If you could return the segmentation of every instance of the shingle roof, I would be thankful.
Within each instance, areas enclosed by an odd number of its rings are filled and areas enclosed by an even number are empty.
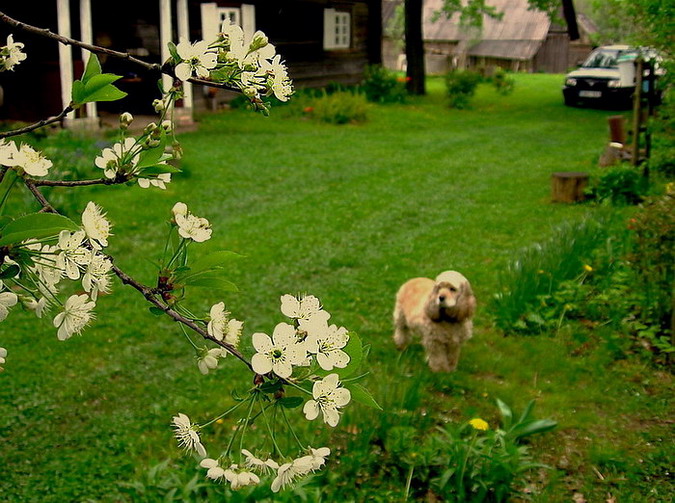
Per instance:
[[[424,41],[466,41],[470,48],[468,52],[470,55],[525,60],[532,58],[546,38],[551,23],[546,13],[528,9],[528,0],[488,0],[486,3],[504,14],[501,20],[485,17],[482,30],[464,28],[460,26],[458,14],[447,20],[443,15],[436,21],[432,21],[433,14],[441,8],[443,0],[424,0],[423,23]]]

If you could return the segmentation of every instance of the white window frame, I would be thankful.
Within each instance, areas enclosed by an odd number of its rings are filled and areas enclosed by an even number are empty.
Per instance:
[[[343,49],[347,49],[351,48],[351,13],[330,8],[324,9],[324,49],[328,50]]]
[[[235,25],[242,26],[241,19],[241,9],[233,7],[218,7],[216,10],[218,17],[218,26],[220,27],[227,18],[230,22],[230,23]]]
[[[251,4],[242,4],[241,7],[220,7],[214,2],[205,2],[201,4],[202,31],[203,40],[214,41],[221,28],[223,22],[226,18],[233,24],[240,26],[243,30],[245,43],[249,43],[255,31],[255,6]]]

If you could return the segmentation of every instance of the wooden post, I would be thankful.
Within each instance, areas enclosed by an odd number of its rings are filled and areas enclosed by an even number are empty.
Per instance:
[[[59,44],[58,50],[59,54],[60,79],[61,87],[62,106],[65,108],[71,103],[71,95],[73,75],[72,47],[69,45]],[[68,0],[57,0],[58,34],[67,37],[71,37],[70,5]],[[70,112],[66,117],[70,119],[74,118],[74,112]]]
[[[641,57],[638,57],[636,61],[636,85],[634,94],[633,111],[633,127],[632,150],[632,164],[637,167],[639,163],[639,139],[641,123],[641,111],[643,63]]]
[[[585,200],[584,190],[588,183],[589,176],[588,173],[578,172],[558,172],[552,174],[552,202],[572,203]]]
[[[82,41],[89,44],[93,44],[93,36],[92,17],[90,0],[80,0],[80,28]],[[85,104],[86,115],[90,120],[91,125],[97,124],[97,106],[96,102],[90,102]],[[89,58],[90,52],[82,48],[81,52],[83,64],[85,68]]]
[[[609,124],[610,132],[610,142],[620,143],[625,145],[626,140],[625,125],[625,117],[622,115],[614,115],[607,118]]]
[[[172,4],[171,0],[159,0],[160,22],[161,65],[171,56],[168,48],[168,42],[172,41]],[[162,84],[166,93],[169,90],[173,84],[173,80],[170,76],[163,74],[162,77]]]

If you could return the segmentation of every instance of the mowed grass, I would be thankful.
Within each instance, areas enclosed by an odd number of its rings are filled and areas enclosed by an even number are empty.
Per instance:
[[[104,207],[115,226],[109,250],[121,268],[149,284],[154,283],[152,262],[161,252],[171,207],[178,200],[213,223],[213,239],[191,248],[194,255],[226,248],[247,256],[232,267],[231,278],[241,292],[222,296],[196,288],[190,293],[192,310],[207,313],[211,304],[223,300],[236,318],[245,320],[243,350],[250,355],[250,334],[271,331],[280,320],[279,297],[286,293],[310,293],[319,297],[335,322],[357,332],[371,347],[367,385],[385,410],[381,412],[355,405],[348,408],[340,425],[333,432],[321,433],[296,410],[299,423],[322,444],[334,447],[343,461],[328,463],[324,499],[363,501],[380,489],[403,496],[406,479],[372,473],[386,429],[395,425],[412,425],[422,433],[446,421],[463,421],[479,415],[496,426],[496,396],[519,410],[532,398],[538,399],[537,415],[559,421],[559,429],[534,441],[533,454],[554,468],[531,481],[540,501],[569,501],[575,491],[596,502],[610,493],[624,501],[666,501],[668,485],[658,472],[671,444],[668,393],[671,378],[636,360],[613,361],[610,349],[600,346],[572,357],[568,339],[505,337],[493,328],[487,300],[495,293],[498,272],[522,248],[550,235],[556,226],[595,211],[591,206],[550,204],[550,175],[556,171],[592,171],[607,139],[606,117],[616,112],[564,108],[560,92],[561,75],[518,75],[515,93],[505,98],[482,86],[469,111],[446,108],[441,80],[430,80],[429,95],[402,105],[373,107],[365,125],[332,126],[292,117],[280,106],[269,119],[240,110],[202,117],[199,132],[181,135],[184,170],[165,191],[125,187],[80,189],[70,205],[81,209],[92,198]],[[59,343],[49,319],[40,321],[16,308],[2,325],[0,345],[10,349],[5,373],[0,374],[1,498],[7,501],[130,501],[122,485],[141,478],[152,466],[169,457],[189,481],[195,463],[179,454],[169,426],[171,416],[181,411],[201,423],[232,405],[231,388],[246,390],[251,378],[233,357],[207,377],[198,373],[192,350],[171,320],[152,316],[138,293],[117,283],[113,294],[99,300],[97,321],[81,336]],[[479,302],[474,338],[466,345],[456,374],[434,375],[427,370],[419,345],[399,354],[391,342],[391,315],[396,288],[413,276],[433,276],[446,269],[458,269],[470,279]],[[203,435],[211,454],[224,448],[231,424],[226,422]]]

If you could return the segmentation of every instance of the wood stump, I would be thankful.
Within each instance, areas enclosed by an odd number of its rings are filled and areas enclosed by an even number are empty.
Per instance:
[[[558,172],[552,174],[552,202],[557,202],[570,203],[582,201],[585,199],[584,189],[588,184],[589,177],[588,173],[580,172]]]

